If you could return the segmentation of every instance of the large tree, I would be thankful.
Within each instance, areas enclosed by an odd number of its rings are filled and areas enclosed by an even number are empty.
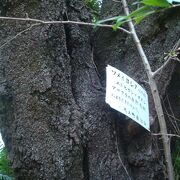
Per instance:
[[[76,25],[49,24],[37,26],[25,32],[0,49],[0,111],[1,115],[0,124],[2,134],[17,179],[35,179],[98,180],[138,179],[164,179],[166,176],[162,150],[157,137],[152,136],[147,132],[120,113],[113,110],[105,103],[105,68],[107,64],[113,65],[133,78],[149,91],[150,115],[152,124],[151,131],[158,132],[158,126],[152,98],[149,89],[145,72],[131,36],[119,31],[114,32],[110,29],[101,28],[94,31],[91,27]],[[92,17],[90,10],[86,6],[83,0],[48,0],[40,1],[36,0],[24,1],[17,0],[11,1],[2,0],[0,10],[1,16],[25,17],[27,16],[43,20],[69,20],[90,22]],[[180,30],[180,13],[175,9],[147,19],[136,29],[152,66],[155,70],[162,62],[163,52],[169,52],[179,38]],[[0,41],[2,45],[23,30],[31,26],[31,22],[1,21],[0,28]],[[111,17],[122,12],[122,4],[109,0],[104,0],[101,13],[101,18]],[[157,78],[160,91],[163,98],[176,64],[172,62]]]

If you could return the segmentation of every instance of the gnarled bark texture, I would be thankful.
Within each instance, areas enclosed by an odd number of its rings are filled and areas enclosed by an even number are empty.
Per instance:
[[[132,179],[165,179],[165,170],[163,162],[163,155],[159,150],[157,138],[151,137],[148,132],[137,126],[131,125],[131,121],[108,107],[104,102],[105,90],[105,66],[110,64],[118,68],[142,84],[146,78],[142,64],[131,38],[123,33],[104,29],[100,29],[94,34],[91,28],[77,25],[40,25],[22,34],[0,50],[0,128],[9,153],[10,160],[15,171],[16,179],[26,179],[91,180],[110,180],[129,179],[129,175]],[[46,0],[42,1],[34,0],[26,1],[14,0],[12,1],[1,1],[1,16],[25,17],[28,12],[28,17],[46,20],[61,20],[90,21],[92,16],[82,0]],[[160,60],[164,52],[168,52],[177,40],[180,32],[178,12],[170,11],[168,16],[164,15],[146,20],[142,26],[138,27],[138,32],[151,63],[154,68],[161,64]],[[0,43],[2,44],[32,24],[28,22],[2,21],[0,25]],[[121,10],[121,5],[109,0],[103,2],[102,17],[117,15]],[[160,77],[159,86],[163,96],[170,79],[174,65],[170,65]],[[151,115],[155,120],[155,115],[151,95],[150,102]],[[153,129],[157,130],[157,123],[154,123]],[[125,172],[124,165],[129,174]],[[146,90],[149,86],[145,85]]]

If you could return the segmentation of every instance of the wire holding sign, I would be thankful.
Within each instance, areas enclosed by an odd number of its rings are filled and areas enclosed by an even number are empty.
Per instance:
[[[145,128],[149,131],[150,128],[149,117],[148,96],[145,90],[136,82],[131,78],[122,72],[115,68],[109,65],[106,68],[106,103],[108,104],[114,109],[124,114]]]

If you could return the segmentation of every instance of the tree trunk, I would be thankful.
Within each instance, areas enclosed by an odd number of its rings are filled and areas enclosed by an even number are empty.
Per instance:
[[[15,172],[16,179],[31,179],[102,180],[108,180],[131,179],[155,179],[165,179],[163,155],[158,146],[158,138],[154,137],[120,113],[113,110],[105,103],[105,68],[107,64],[115,66],[142,84],[146,78],[140,59],[130,36],[120,32],[115,32],[101,28],[94,34],[90,27],[75,25],[64,25],[43,25],[34,27],[33,29],[22,34],[1,49],[0,62],[0,111],[1,115],[0,122],[1,131]],[[83,0],[25,1],[1,1],[1,16],[25,17],[28,13],[28,17],[46,20],[72,20],[90,22],[91,14],[85,5]],[[138,27],[138,32],[151,63],[154,68],[161,64],[160,59],[164,52],[168,52],[177,40],[180,32],[178,28],[179,18],[176,11],[165,14],[145,20],[144,24]],[[6,42],[18,33],[30,26],[30,22],[1,21],[0,30],[0,44]],[[109,0],[105,0],[102,9],[103,17],[112,16],[120,13],[121,5]],[[163,96],[174,68],[173,64],[160,75],[159,86]],[[151,118],[153,122],[156,116],[150,93],[149,95]],[[154,131],[158,129],[156,121],[152,127]],[[143,86],[149,91],[148,85]],[[150,27],[153,23],[154,28]]]

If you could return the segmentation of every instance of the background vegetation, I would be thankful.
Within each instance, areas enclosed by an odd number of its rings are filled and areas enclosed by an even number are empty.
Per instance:
[[[173,157],[172,155],[173,159],[173,163],[174,167],[175,175],[176,180],[180,179],[180,141],[178,140],[176,140],[175,147],[173,153]]]
[[[100,12],[101,2],[102,1],[94,0],[85,0],[86,5],[92,10],[93,16],[93,22],[96,22],[98,18]]]
[[[5,148],[1,148],[3,149],[0,149],[0,180],[12,180],[13,178],[13,171],[10,165],[10,162],[8,158],[6,149]]]

